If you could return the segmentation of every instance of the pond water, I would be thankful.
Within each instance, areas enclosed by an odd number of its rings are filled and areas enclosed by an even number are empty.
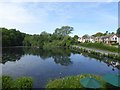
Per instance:
[[[87,55],[83,55],[72,51],[72,50],[62,48],[50,49],[44,49],[19,47],[15,48],[3,48],[2,53],[2,61],[0,64],[0,65],[2,68],[2,73],[0,74],[7,75],[8,75],[14,78],[20,77],[23,76],[29,76],[33,78],[34,82],[34,88],[44,88],[47,82],[51,79],[60,78],[66,76],[84,74],[90,74],[103,75],[109,73],[117,73],[120,71],[119,69],[108,64],[101,60],[89,57]]]

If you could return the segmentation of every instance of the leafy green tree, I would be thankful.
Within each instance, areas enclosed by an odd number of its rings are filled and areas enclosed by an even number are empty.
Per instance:
[[[12,29],[0,28],[0,32],[2,32],[2,45],[3,47],[8,46],[22,46],[23,44],[24,36],[25,38],[25,33],[21,33],[21,32],[15,29]]]
[[[104,34],[100,32],[95,33],[97,34],[91,35],[95,37],[104,36]]]
[[[63,26],[60,28],[56,28],[55,32],[53,33],[55,34],[65,36],[71,34],[73,30],[73,27],[67,26]]]
[[[74,37],[73,37],[71,42],[73,43],[71,44],[78,44],[78,37],[79,39],[78,35],[74,35]]]
[[[120,34],[120,28],[117,29],[117,34]]]
[[[90,35],[86,34],[82,36],[84,37],[82,38],[85,38],[90,37],[88,36]]]
[[[106,36],[108,33],[108,31],[106,31],[105,34]]]

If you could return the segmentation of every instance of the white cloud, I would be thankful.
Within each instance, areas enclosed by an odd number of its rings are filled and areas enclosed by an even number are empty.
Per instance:
[[[0,3],[0,19],[2,22],[1,23],[9,22],[14,23],[30,23],[35,21],[35,18],[31,15],[29,14],[31,13],[27,12],[27,10],[21,6],[19,5],[21,4],[11,3]]]
[[[32,28],[36,27],[37,24],[40,28],[42,26],[39,26],[43,24],[42,23],[46,21],[47,12],[43,11],[45,10],[39,9],[40,10],[33,8],[31,11],[31,8],[30,10],[28,6],[27,8],[25,4],[27,3],[0,3],[0,27],[5,27],[10,29],[11,28],[15,28],[22,31],[27,33],[31,33],[35,32]]]

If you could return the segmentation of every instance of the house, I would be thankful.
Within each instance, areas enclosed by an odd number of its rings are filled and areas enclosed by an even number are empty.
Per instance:
[[[100,36],[99,37],[95,37],[95,42],[102,42],[102,40]]]
[[[82,37],[79,37],[78,40],[79,42],[83,42],[83,41]]]
[[[95,41],[95,37],[93,36],[82,36],[84,37],[79,37],[78,40],[80,42],[84,42],[82,43],[86,42],[90,42],[94,43]]]
[[[119,35],[115,34],[108,34],[110,35],[96,37],[87,35],[82,36],[84,37],[79,37],[78,40],[80,42],[84,42],[82,43],[87,42],[92,42],[90,43],[100,42],[111,45],[114,44],[119,44],[120,46],[120,33]]]
[[[102,42],[108,44],[109,42],[109,36],[101,36],[101,38]]]
[[[109,38],[109,43],[112,44],[118,44],[118,36],[116,34],[112,34]]]
[[[118,43],[120,47],[120,34],[117,35],[118,39]]]
[[[109,45],[113,44],[117,44],[118,42],[118,36],[115,34],[111,34],[106,36],[101,36],[102,42],[107,44],[111,44]]]
[[[89,42],[95,43],[95,37],[93,36],[89,36]]]

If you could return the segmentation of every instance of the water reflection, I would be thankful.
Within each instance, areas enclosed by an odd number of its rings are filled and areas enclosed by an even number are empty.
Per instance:
[[[25,55],[24,54],[23,48],[2,48],[2,64],[4,64],[8,61],[14,61],[21,60],[19,59],[23,56],[21,55]]]
[[[71,54],[71,53],[76,54],[79,52],[76,52],[76,51],[64,48],[60,48],[48,49],[42,49],[36,48],[26,47],[22,48],[24,47],[20,47],[18,48],[3,48],[2,51],[2,62],[0,63],[4,64],[8,61],[14,61],[12,62],[19,60],[20,60],[21,57],[25,55],[30,55],[39,56],[39,57],[43,59],[41,60],[45,60],[49,58],[53,58],[55,63],[58,64],[65,66],[67,66],[73,63],[70,58]],[[87,53],[80,52],[78,53],[84,56],[85,57],[95,58],[95,59],[100,61],[101,63],[101,61],[107,64],[109,68],[109,66],[111,66],[114,68],[112,69],[113,71],[115,67],[116,68],[120,69],[120,63],[118,61],[114,60],[108,60],[108,59],[103,57],[99,57],[95,55]]]
[[[57,49],[59,48],[51,49],[41,49],[35,48],[25,47],[23,48],[3,48],[3,50],[2,63],[4,64],[8,61],[13,61],[20,60],[20,58],[24,55],[32,55],[36,56],[35,55],[40,57],[41,58],[43,59],[41,60],[46,60],[47,58],[51,58],[51,57],[53,58],[55,63],[58,64],[62,65],[67,66],[73,63],[72,62],[70,59],[71,51],[68,49],[63,48]]]
[[[120,69],[120,61],[112,59],[111,59],[104,57],[100,57],[96,55],[88,53],[82,52],[80,52],[72,50],[73,53],[78,53],[86,57],[95,58],[95,59],[101,61],[99,62],[103,62],[106,63],[108,67],[110,66],[114,67],[111,69],[114,71],[115,68]]]

